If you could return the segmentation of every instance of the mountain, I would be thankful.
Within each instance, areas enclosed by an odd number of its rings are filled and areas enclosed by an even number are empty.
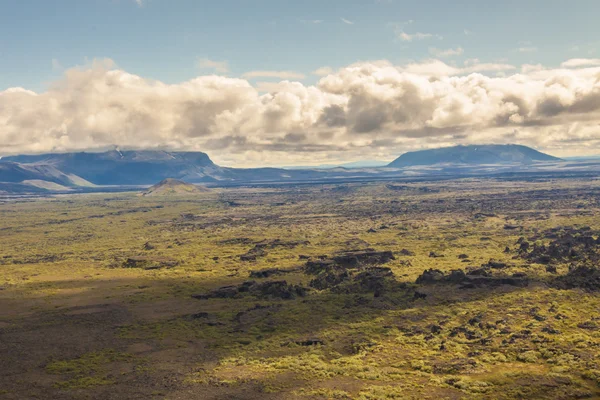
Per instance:
[[[20,183],[24,181],[46,181],[65,186],[90,186],[91,184],[75,174],[67,174],[61,171],[52,165],[22,164],[11,162],[4,162],[0,164],[0,182],[11,183]]]
[[[385,167],[388,163],[383,161],[369,160],[363,160],[365,161],[360,161],[344,163],[340,164],[322,164],[314,166],[286,166],[281,168],[289,170],[310,169],[332,169],[336,168],[357,169],[364,168]]]
[[[512,144],[510,145],[479,145],[457,146],[410,152],[403,154],[387,166],[389,167],[402,168],[404,167],[443,164],[461,164],[474,165],[507,164],[532,164],[538,162],[552,162],[560,161],[560,159],[540,152],[531,148],[525,146]]]
[[[141,194],[144,196],[162,196],[185,195],[197,194],[199,193],[210,192],[210,189],[203,186],[199,186],[187,183],[176,179],[168,178],[151,187]]]
[[[176,178],[194,182],[212,181],[222,173],[222,169],[211,161],[207,154],[200,152],[135,151],[124,151],[114,150],[109,152],[93,153],[81,152],[75,153],[31,155],[7,157],[1,159],[0,164],[6,162],[20,163],[24,165],[51,166],[67,174],[75,174],[90,182],[99,185],[137,185],[152,184],[166,178]]]
[[[221,167],[213,163],[205,153],[199,152],[137,151],[124,151],[115,150],[107,152],[95,153],[80,152],[75,153],[11,156],[0,159],[0,165],[7,163],[19,163],[24,166],[51,167],[68,174],[75,174],[96,185],[150,185],[167,178],[177,179],[192,183],[225,182],[275,182],[295,180],[310,180],[327,178],[332,174],[350,174],[341,170],[298,170],[292,171],[279,168],[233,168]]]

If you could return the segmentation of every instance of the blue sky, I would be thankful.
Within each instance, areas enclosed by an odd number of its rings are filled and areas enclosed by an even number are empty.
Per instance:
[[[350,162],[367,159],[389,161],[406,151],[461,144],[521,143],[558,156],[600,155],[600,3],[596,0],[463,1],[339,0],[225,0],[221,1],[181,0],[0,0],[0,154],[78,151],[98,151],[111,148],[190,150],[205,151],[221,165],[244,166],[313,165]]]
[[[94,58],[112,58],[123,70],[169,83],[181,82],[206,72],[198,68],[198,58],[228,62],[230,76],[240,76],[247,71],[260,70],[297,71],[306,75],[308,84],[317,80],[310,72],[322,66],[341,67],[359,61],[386,59],[397,64],[432,57],[431,47],[441,50],[463,48],[463,54],[453,58],[453,63],[474,57],[486,62],[502,60],[517,64],[530,63],[556,65],[568,58],[591,57],[600,49],[600,1],[469,1],[329,0],[325,1],[239,0],[208,1],[196,0],[145,0],[140,6],[135,0],[0,0],[0,89],[17,86],[39,91],[61,74],[63,68],[81,65]],[[399,32],[432,34],[431,38],[407,42],[398,38]]]

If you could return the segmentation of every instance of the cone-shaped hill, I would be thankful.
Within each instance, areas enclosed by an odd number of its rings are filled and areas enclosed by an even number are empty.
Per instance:
[[[177,179],[167,178],[153,186],[141,194],[144,196],[165,196],[184,195],[188,195],[208,192],[211,190],[206,187],[187,183]]]

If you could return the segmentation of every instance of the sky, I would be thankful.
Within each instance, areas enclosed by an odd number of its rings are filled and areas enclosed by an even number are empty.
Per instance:
[[[97,151],[113,148],[205,151],[217,163],[236,167],[327,164],[366,160],[391,160],[406,151],[459,144],[486,143],[520,143],[559,156],[600,154],[600,4],[597,0],[561,1],[463,1],[337,0],[318,1],[232,0],[210,1],[194,0],[0,0],[0,155],[74,151]]]

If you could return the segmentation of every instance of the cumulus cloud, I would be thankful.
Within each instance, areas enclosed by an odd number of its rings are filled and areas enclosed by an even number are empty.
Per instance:
[[[0,92],[0,146],[4,154],[105,149],[117,145],[123,148],[158,148],[205,151],[220,164],[237,166],[317,163],[369,158],[392,159],[402,152],[415,148],[474,143],[523,143],[560,155],[600,150],[600,67],[568,61],[559,69],[537,67],[517,68],[508,64],[482,63],[474,59],[460,68],[435,60],[397,66],[387,61],[357,63],[329,73],[312,86],[287,80],[254,85],[245,79],[211,75],[173,84],[146,79],[119,69],[108,60],[84,67],[66,70],[62,78],[40,94],[17,87]],[[506,73],[503,77],[492,76],[498,72]]]
[[[303,73],[292,71],[280,71],[260,70],[255,71],[251,71],[243,74],[242,77],[247,79],[258,78],[266,78],[289,79],[305,79],[305,75]]]
[[[218,73],[227,73],[229,70],[229,66],[227,61],[215,61],[210,59],[204,58],[200,58],[197,62],[198,68],[203,69],[209,69],[213,70]]]
[[[596,66],[600,66],[600,59],[586,59],[579,58],[575,59],[571,59],[566,61],[561,64],[561,67],[566,68],[576,68],[585,67]]]

